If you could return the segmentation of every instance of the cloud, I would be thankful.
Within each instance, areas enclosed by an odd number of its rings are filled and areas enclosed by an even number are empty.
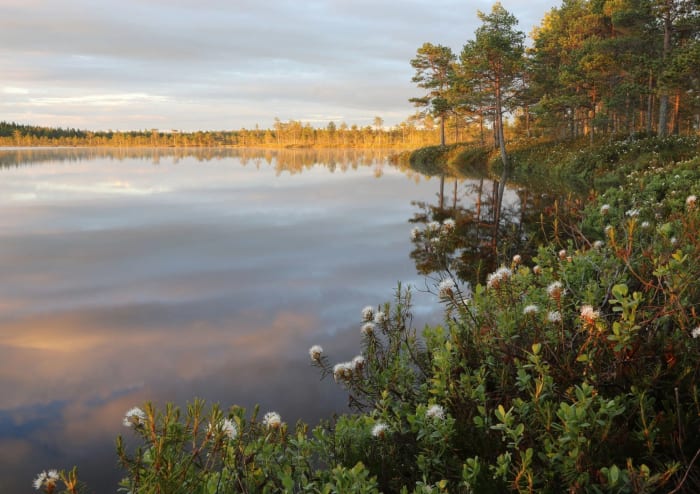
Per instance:
[[[125,93],[123,94],[109,94],[76,96],[33,98],[29,98],[29,104],[33,105],[44,106],[58,105],[59,106],[83,105],[90,106],[118,106],[127,105],[135,101],[141,101],[157,103],[168,102],[168,97],[156,95],[151,95],[143,93]]]
[[[340,115],[348,124],[369,125],[374,115],[381,115],[389,126],[397,123],[414,111],[407,99],[419,93],[410,80],[413,74],[409,61],[425,41],[446,45],[458,53],[478,25],[476,10],[490,11],[491,2],[409,0],[399,3],[387,0],[351,0],[292,2],[284,0],[260,1],[100,1],[100,9],[86,0],[59,2],[38,0],[31,2],[4,2],[0,9],[0,67],[10,100],[0,104],[3,114],[29,123],[59,125],[64,121],[87,129],[126,129],[160,127],[188,130],[271,126],[275,117],[311,121],[318,114]],[[504,6],[522,20],[520,28],[528,33],[555,2],[504,1]]]

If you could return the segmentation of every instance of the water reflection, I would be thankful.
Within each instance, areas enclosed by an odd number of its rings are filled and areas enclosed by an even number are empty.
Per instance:
[[[419,286],[423,283],[409,259],[411,200],[427,200],[434,194],[434,181],[407,175],[366,153],[346,152],[325,158],[322,151],[286,151],[197,150],[193,152],[143,150],[45,149],[0,151],[0,273],[0,471],[0,492],[30,492],[32,479],[43,469],[79,466],[81,475],[95,492],[114,492],[119,475],[113,445],[124,411],[144,401],[185,403],[195,396],[222,403],[278,410],[286,421],[315,420],[345,409],[346,395],[330,381],[320,381],[308,362],[307,348],[317,342],[341,362],[358,353],[360,308],[389,300],[397,281]],[[415,293],[417,324],[431,317],[435,300],[427,294]]]
[[[413,248],[410,255],[419,273],[429,276],[443,277],[448,273],[471,284],[484,283],[488,275],[504,264],[509,265],[512,257],[517,254],[526,262],[536,254],[539,247],[556,238],[557,234],[556,228],[564,227],[556,221],[575,215],[583,207],[582,198],[573,196],[566,188],[554,189],[550,183],[539,190],[532,183],[527,187],[508,182],[511,178],[508,173],[503,172],[498,180],[489,180],[483,168],[477,167],[462,171],[437,167],[429,171],[423,166],[421,171],[439,177],[439,188],[434,202],[414,201],[416,210],[410,221],[418,226],[412,236]],[[430,232],[431,224],[442,224],[448,219],[454,221],[454,226],[447,235]]]
[[[81,475],[95,492],[114,492],[119,476],[112,441],[122,431],[121,420],[124,411],[145,401],[185,403],[193,398],[278,411],[290,423],[300,418],[311,422],[346,409],[346,394],[329,381],[320,382],[308,361],[307,348],[319,342],[330,357],[342,362],[356,355],[360,341],[360,308],[389,300],[398,282],[424,288],[426,276],[440,270],[445,259],[456,260],[464,280],[484,277],[512,249],[538,243],[537,234],[523,228],[555,199],[520,188],[505,188],[501,220],[495,219],[494,198],[500,186],[483,175],[426,176],[426,170],[396,169],[380,155],[363,151],[297,150],[230,150],[218,149],[41,149],[0,151],[0,273],[0,450],[0,492],[28,492],[37,471],[79,465]],[[426,246],[410,240],[411,221],[421,224],[455,218],[457,233],[436,258]],[[414,289],[416,327],[440,317],[437,297]]]
[[[120,161],[137,159],[149,161],[154,164],[159,164],[164,160],[175,164],[187,158],[202,162],[223,160],[235,158],[244,166],[251,163],[258,167],[262,164],[273,165],[276,171],[283,172],[297,173],[320,164],[330,169],[344,171],[350,168],[355,169],[359,166],[375,165],[381,168],[385,164],[386,152],[381,150],[305,148],[270,149],[228,148],[57,148],[53,147],[41,148],[18,148],[3,148],[0,152],[0,168],[8,168],[41,164],[46,162],[59,163],[73,163],[87,160],[104,159]]]

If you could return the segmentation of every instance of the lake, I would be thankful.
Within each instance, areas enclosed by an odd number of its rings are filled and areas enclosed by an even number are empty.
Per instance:
[[[391,166],[380,153],[330,151],[26,149],[0,149],[0,492],[32,492],[32,481],[42,469],[77,467],[90,492],[115,492],[122,473],[117,467],[114,440],[119,433],[131,438],[121,421],[126,410],[145,402],[185,404],[196,396],[227,407],[235,404],[279,412],[288,424],[300,419],[313,423],[336,412],[347,412],[345,392],[330,379],[322,380],[309,362],[308,347],[320,343],[332,363],[348,360],[360,351],[361,308],[390,301],[398,282],[413,286],[415,326],[440,320],[441,309],[410,257],[413,201],[436,203],[440,181]],[[472,184],[463,180],[454,195],[468,200]]]

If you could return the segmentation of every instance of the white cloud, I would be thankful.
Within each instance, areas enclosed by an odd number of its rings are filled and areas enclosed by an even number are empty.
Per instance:
[[[3,93],[13,95],[24,95],[29,93],[29,90],[25,88],[17,87],[4,87],[3,89]]]
[[[81,96],[53,97],[31,98],[29,104],[36,105],[78,105],[101,106],[120,106],[129,104],[133,102],[144,101],[157,103],[168,102],[168,97],[157,95],[151,95],[144,93],[125,93],[123,94],[101,94]]]
[[[305,2],[236,0],[185,0],[171,3],[164,0],[101,0],[99,9],[89,0],[36,0],[32,3],[4,2],[0,5],[0,69],[6,85],[2,92],[11,98],[13,115],[46,116],[26,123],[45,125],[78,121],[82,128],[101,130],[164,127],[186,130],[271,126],[275,117],[303,120],[317,114],[343,115],[348,124],[369,125],[374,115],[381,115],[390,126],[414,113],[408,98],[421,92],[410,82],[413,72],[409,61],[425,41],[450,46],[457,54],[478,26],[477,10],[490,11],[492,2],[455,0],[332,0],[310,0]],[[529,2],[504,0],[504,6],[521,20],[519,28],[528,33],[555,3],[551,0]]]

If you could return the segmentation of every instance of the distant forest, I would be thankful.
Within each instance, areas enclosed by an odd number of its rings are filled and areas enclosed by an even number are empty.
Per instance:
[[[330,147],[357,148],[415,148],[435,143],[437,128],[430,117],[421,120],[420,127],[413,123],[405,123],[387,130],[381,125],[360,127],[343,124],[337,126],[332,122],[323,128],[316,128],[298,121],[281,122],[277,121],[272,129],[251,129],[185,132],[176,130],[165,131],[156,129],[129,131],[87,131],[75,129],[50,128],[0,122],[0,146],[99,146],[122,147],[266,147],[289,148]],[[463,141],[467,134],[460,136]]]
[[[564,0],[561,6],[548,11],[532,34],[531,46],[525,46],[525,34],[517,29],[518,20],[497,2],[489,13],[477,12],[482,24],[456,55],[451,48],[425,42],[410,63],[415,70],[416,97],[411,99],[418,112],[400,124],[387,129],[379,115],[365,127],[332,122],[321,128],[295,120],[283,122],[276,118],[271,128],[189,132],[157,129],[124,132],[114,131],[93,132],[74,129],[56,129],[0,122],[0,145],[9,146],[216,147],[290,147],[417,148],[429,145],[471,141],[500,148],[506,163],[505,142],[517,139],[565,140],[585,137],[592,141],[634,134],[696,134],[700,129],[700,0]]]

